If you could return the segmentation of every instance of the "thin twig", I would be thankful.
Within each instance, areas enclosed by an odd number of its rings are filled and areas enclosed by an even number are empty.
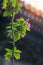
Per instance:
[[[14,65],[14,48],[15,44],[14,39],[14,31],[13,22],[15,17],[14,12],[13,10],[12,19],[11,23],[12,33],[12,37],[13,43],[12,41],[13,46],[12,53],[12,65]]]

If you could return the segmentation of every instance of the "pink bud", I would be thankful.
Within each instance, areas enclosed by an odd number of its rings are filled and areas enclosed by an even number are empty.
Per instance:
[[[30,23],[28,23],[28,28],[30,28]]]
[[[23,38],[24,38],[24,35],[20,36]]]
[[[29,19],[26,19],[27,22],[29,22]]]

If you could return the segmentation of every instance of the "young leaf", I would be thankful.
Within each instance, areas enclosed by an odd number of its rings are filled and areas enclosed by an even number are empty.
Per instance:
[[[14,53],[14,56],[17,60],[20,59],[20,54],[18,53]]]
[[[8,16],[8,12],[6,10],[3,15],[4,17]]]
[[[30,31],[30,28],[27,28],[28,31]]]
[[[6,51],[10,53],[12,52],[11,49],[5,48]]]
[[[21,51],[17,49],[16,48],[15,46],[14,49],[14,53],[21,53]]]
[[[4,56],[6,60],[9,60],[11,57],[11,53],[9,53],[7,52]]]

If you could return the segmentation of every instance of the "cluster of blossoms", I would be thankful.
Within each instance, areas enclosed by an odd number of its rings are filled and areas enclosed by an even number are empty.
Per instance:
[[[26,23],[28,27],[29,29],[30,27],[29,19],[26,19]]]
[[[25,22],[27,25],[29,29],[31,26],[29,22],[29,19],[26,19]],[[26,36],[22,35],[22,39],[23,38]],[[21,16],[21,18],[22,18],[22,17]]]

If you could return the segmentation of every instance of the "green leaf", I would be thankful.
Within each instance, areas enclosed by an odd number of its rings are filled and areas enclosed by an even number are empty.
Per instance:
[[[20,39],[20,33],[19,32],[15,32],[14,37],[15,42]]]
[[[11,58],[9,57],[5,57],[5,60],[9,60]]]
[[[3,5],[3,8],[6,8],[7,6],[7,4],[5,2]]]
[[[8,52],[4,55],[6,60],[10,59],[12,56],[12,50],[10,49],[6,48],[4,49]],[[14,48],[14,56],[17,60],[20,59],[20,54],[22,52],[15,47]]]
[[[20,58],[20,54],[19,53],[15,53],[14,56],[18,61]]]
[[[3,0],[3,8],[5,8],[6,9],[8,1],[9,0]]]
[[[11,26],[7,26],[6,28],[11,28]]]
[[[12,52],[11,49],[5,48],[6,51],[10,53]]]
[[[11,58],[11,55],[7,53],[4,55],[4,56],[6,60],[7,60]]]
[[[30,31],[30,28],[27,28],[28,31]]]
[[[13,32],[10,30],[7,31],[9,34]]]
[[[7,51],[5,55],[4,56],[6,60],[10,59],[12,55],[12,50],[7,48],[4,49]]]
[[[14,52],[17,53],[21,53],[21,51],[15,48],[17,47],[14,47],[14,48]]]
[[[6,10],[3,15],[4,17],[8,16],[8,12]]]
[[[16,50],[15,53],[21,53],[21,51],[20,50]]]
[[[20,59],[20,54],[22,52],[15,47],[14,48],[14,56],[17,60]]]

